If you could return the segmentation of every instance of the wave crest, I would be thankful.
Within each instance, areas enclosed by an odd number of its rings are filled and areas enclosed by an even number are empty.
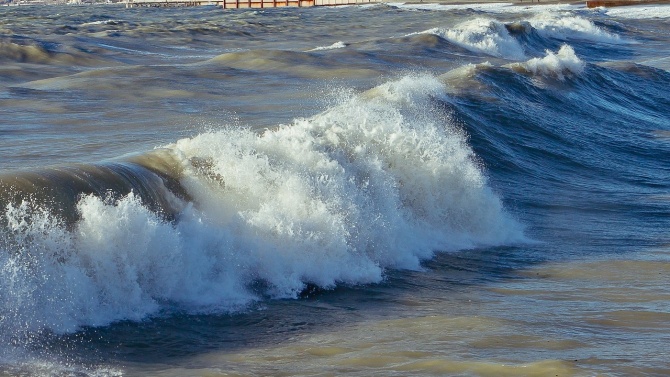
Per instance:
[[[347,47],[347,44],[341,41],[339,41],[327,46],[323,46],[317,47],[308,51],[319,51],[328,50],[339,49]]]
[[[543,36],[562,40],[567,40],[574,38],[596,42],[615,43],[620,43],[621,39],[618,35],[610,33],[595,25],[591,20],[578,16],[545,12],[538,14],[529,21],[534,28]]]
[[[515,63],[512,68],[522,71],[528,72],[534,75],[540,75],[548,77],[555,77],[560,80],[564,80],[566,74],[578,75],[582,73],[585,67],[585,63],[577,57],[572,47],[568,45],[563,45],[556,54],[547,49],[545,58],[533,58],[524,63]]]
[[[358,95],[345,95],[338,105],[319,115],[258,134],[245,129],[228,129],[181,140],[167,148],[178,158],[181,185],[192,199],[171,222],[150,211],[134,193],[113,200],[87,195],[77,202],[78,222],[69,225],[27,201],[6,207],[0,261],[0,294],[5,315],[0,321],[3,335],[46,329],[57,332],[71,332],[83,326],[98,326],[125,319],[138,320],[172,307],[188,311],[235,311],[263,297],[296,297],[310,283],[327,289],[339,284],[360,284],[380,282],[386,269],[402,268],[419,269],[421,263],[435,252],[523,241],[521,227],[506,213],[498,197],[493,193],[464,136],[434,102],[446,93],[442,82],[433,76],[409,76]]]
[[[483,18],[474,19],[466,21],[450,29],[437,28],[428,30],[422,33],[435,34],[471,51],[484,53],[488,55],[510,59],[519,60],[525,58],[525,54],[521,45],[509,32],[504,23],[495,20]]]

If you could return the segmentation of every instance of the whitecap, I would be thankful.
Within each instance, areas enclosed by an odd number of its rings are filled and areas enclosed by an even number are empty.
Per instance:
[[[585,63],[577,57],[572,47],[568,45],[563,45],[556,54],[548,49],[544,58],[534,58],[522,63],[514,63],[511,68],[519,69],[530,73],[534,75],[539,75],[547,77],[555,77],[560,80],[564,80],[566,74],[578,75],[582,73],[585,67]]]
[[[472,20],[466,21],[450,29],[435,28],[422,32],[439,36],[449,41],[472,51],[477,52],[484,53],[491,56],[509,59],[518,60],[525,58],[525,54],[521,45],[513,36],[511,36],[504,23],[495,20],[483,18],[478,18]]]
[[[637,6],[631,6],[611,8],[602,8],[597,10],[612,17],[631,19],[666,19],[670,18],[670,5],[639,5]]]
[[[540,35],[561,40],[578,39],[596,42],[613,43],[621,43],[622,41],[618,35],[610,33],[595,25],[592,21],[582,17],[563,13],[556,14],[556,13],[543,12],[538,14],[529,20],[530,24],[535,28]]]
[[[332,44],[333,45],[317,47],[313,49],[309,50],[310,51],[318,51],[329,50],[345,48],[347,44],[341,41],[339,41]]]

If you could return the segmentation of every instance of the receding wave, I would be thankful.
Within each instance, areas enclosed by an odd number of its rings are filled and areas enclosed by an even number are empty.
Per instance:
[[[170,308],[189,311],[236,311],[263,297],[296,297],[309,283],[327,289],[343,283],[349,285],[381,282],[387,269],[419,269],[421,261],[432,257],[435,252],[523,241],[521,227],[507,213],[486,180],[464,135],[434,101],[446,93],[441,80],[431,76],[408,76],[358,95],[343,95],[339,104],[316,116],[276,127],[260,134],[243,129],[227,129],[184,139],[150,154],[124,160],[149,172],[156,183],[144,177],[115,195],[104,195],[98,190],[79,190],[79,195],[70,195],[74,216],[68,221],[48,206],[48,200],[32,200],[30,195],[14,196],[4,205],[0,278],[3,316],[0,325],[3,337],[43,330],[68,333],[84,326],[102,326],[118,320],[139,320]],[[154,193],[136,189],[145,185],[183,192],[170,197],[171,216],[165,216],[147,204]],[[79,174],[82,182],[105,181],[93,174]],[[44,185],[60,186],[60,181],[42,175]]]

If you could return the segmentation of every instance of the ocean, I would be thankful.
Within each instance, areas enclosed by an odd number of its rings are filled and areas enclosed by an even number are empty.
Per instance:
[[[0,7],[0,376],[670,376],[670,5],[588,9],[583,5],[389,3],[360,6],[232,10],[210,7],[125,9],[121,5]]]

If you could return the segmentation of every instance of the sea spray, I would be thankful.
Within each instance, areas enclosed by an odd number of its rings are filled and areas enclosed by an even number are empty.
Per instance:
[[[509,60],[523,60],[528,55],[532,55],[535,47],[549,44],[551,40],[568,41],[574,39],[586,40],[600,43],[617,44],[622,42],[620,37],[607,31],[596,25],[590,20],[575,15],[541,12],[530,18],[507,23],[487,18],[479,18],[471,19],[449,28],[434,28],[424,31],[418,34],[434,34],[471,51]]]
[[[342,98],[338,105],[316,116],[276,127],[260,134],[243,129],[226,129],[180,140],[167,148],[183,165],[181,184],[193,201],[183,204],[181,212],[171,222],[149,210],[134,193],[118,198],[82,197],[77,205],[79,220],[72,227],[26,201],[17,206],[7,205],[4,215],[8,226],[3,235],[1,276],[3,312],[8,313],[0,323],[4,335],[46,330],[64,334],[86,326],[102,326],[120,320],[140,320],[168,308],[194,312],[227,312],[239,310],[264,297],[297,297],[308,283],[329,289],[339,284],[353,285],[380,282],[387,268],[419,269],[421,261],[432,257],[435,251],[452,251],[479,246],[507,244],[524,240],[519,225],[505,212],[498,197],[491,191],[465,136],[436,103],[446,95],[442,82],[433,76],[408,76],[360,94]]]
[[[328,287],[340,282],[352,284],[379,281],[385,268],[418,268],[420,259],[430,258],[434,250],[452,250],[484,244],[500,244],[520,237],[517,225],[505,215],[496,196],[491,193],[464,137],[435,107],[432,101],[444,93],[444,87],[436,78],[411,76],[376,88],[362,95],[341,100],[341,104],[313,118],[296,120],[292,125],[281,126],[260,136],[244,130],[221,131],[179,141],[174,147],[188,160],[194,158],[210,161],[207,174],[198,173],[183,182],[198,205],[207,209],[208,220],[231,229],[246,243],[251,240],[264,244],[252,247],[241,245],[255,261],[274,260],[274,265],[264,264],[259,268],[280,295],[294,295],[308,282]]]

